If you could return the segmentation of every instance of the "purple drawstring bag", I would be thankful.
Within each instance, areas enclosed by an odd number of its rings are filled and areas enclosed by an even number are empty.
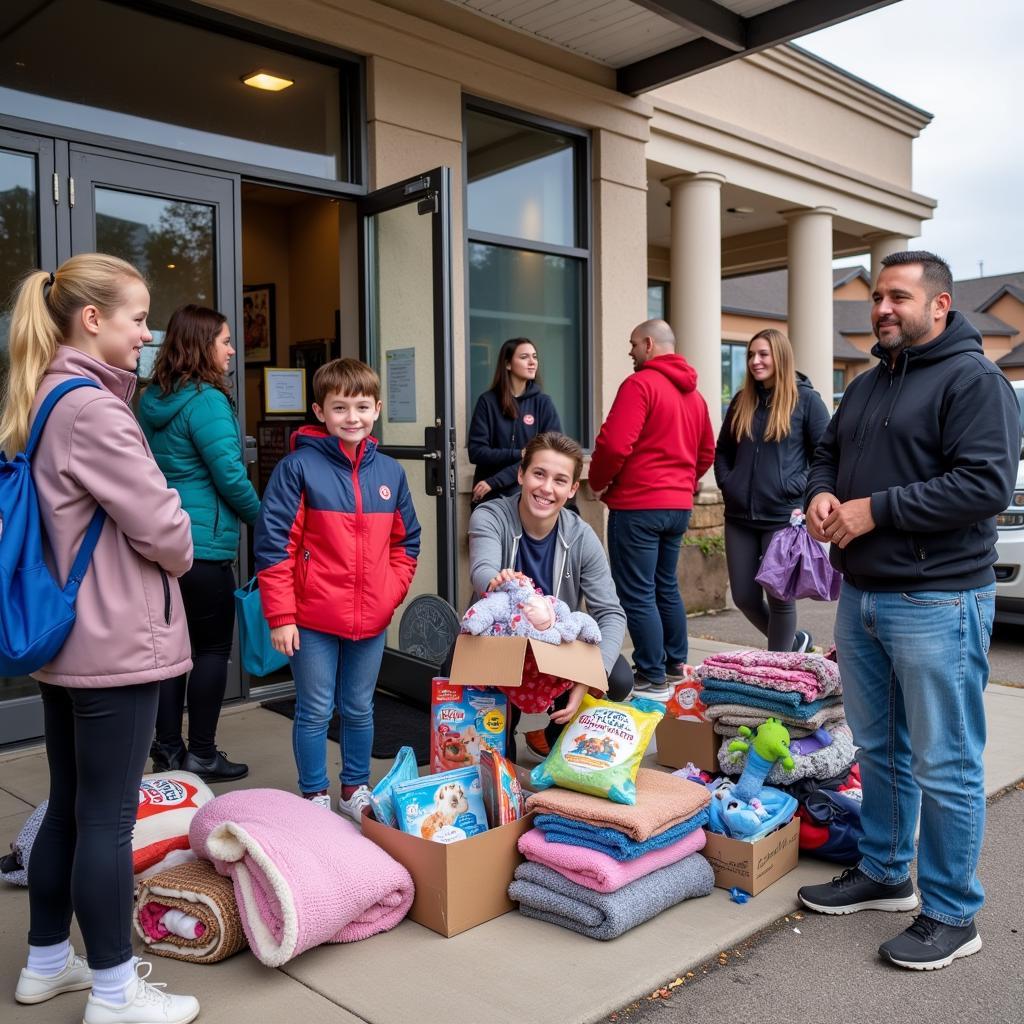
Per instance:
[[[768,546],[755,579],[770,596],[779,600],[790,601],[805,598],[833,602],[839,598],[842,578],[831,566],[825,548],[810,536],[804,524],[804,515],[798,511],[791,514],[790,525],[776,532]]]

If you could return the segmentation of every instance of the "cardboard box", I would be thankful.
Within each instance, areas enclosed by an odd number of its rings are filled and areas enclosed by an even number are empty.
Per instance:
[[[523,670],[528,654],[533,658],[539,671],[576,682],[584,683],[589,687],[605,692],[608,685],[599,646],[580,641],[564,644],[551,644],[522,637],[476,636],[462,634],[457,637],[449,679],[455,685],[516,687],[521,685]]]
[[[723,738],[715,733],[712,723],[681,719],[666,715],[657,726],[655,734],[656,751],[655,758],[659,765],[674,768],[681,768],[690,763],[703,770],[717,774],[721,773],[717,755]]]
[[[799,819],[794,817],[788,824],[753,843],[732,839],[706,830],[707,842],[702,852],[713,868],[716,886],[725,889],[737,887],[755,896],[797,866],[798,858]]]
[[[507,891],[517,867],[523,860],[517,849],[518,838],[533,826],[534,814],[530,813],[517,821],[451,844],[436,843],[379,823],[370,814],[363,817],[363,834],[405,866],[412,876],[415,886],[415,898],[408,916],[414,921],[446,937],[453,936],[513,910],[515,906],[508,898]]]

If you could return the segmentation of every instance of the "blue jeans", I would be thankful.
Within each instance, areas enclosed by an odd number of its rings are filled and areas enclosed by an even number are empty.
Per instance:
[[[341,719],[342,786],[356,786],[368,783],[373,735],[373,698],[385,643],[385,631],[374,637],[358,641],[299,627],[300,647],[290,660],[295,683],[296,705],[292,734],[294,756],[298,770],[298,783],[301,793],[314,793],[328,789],[327,760],[327,730],[336,707]]]
[[[676,574],[681,543],[688,526],[691,510],[611,510],[608,524],[608,546],[610,567],[634,646],[634,664],[637,674],[652,682],[665,682],[666,668],[687,660],[688,648],[686,613],[679,590]]]
[[[925,915],[955,927],[969,924],[982,905],[984,893],[976,873],[984,831],[985,797],[982,757],[987,731],[982,697],[989,677],[988,652],[994,616],[995,585],[960,592],[928,591],[907,593],[863,592],[844,582],[837,612],[835,635],[847,714],[859,752],[863,786],[861,870],[875,881],[890,884],[906,880],[913,857],[915,830],[919,813],[921,826],[918,850],[918,881]]]

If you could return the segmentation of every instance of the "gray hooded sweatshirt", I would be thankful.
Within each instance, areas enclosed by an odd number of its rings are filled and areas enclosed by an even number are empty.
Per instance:
[[[603,547],[591,527],[578,516],[562,508],[559,515],[557,542],[553,573],[554,597],[563,601],[573,610],[580,610],[585,600],[587,612],[597,621],[602,634],[601,653],[606,672],[610,671],[621,651],[626,629],[626,618],[619,602]],[[484,594],[491,579],[503,568],[513,568],[523,531],[518,508],[519,494],[483,503],[471,514],[469,536],[470,574],[475,594]]]

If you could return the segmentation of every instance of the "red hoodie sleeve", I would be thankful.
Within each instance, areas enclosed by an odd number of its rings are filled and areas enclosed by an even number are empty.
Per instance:
[[[620,387],[595,444],[588,477],[591,488],[596,492],[602,491],[612,484],[625,461],[632,452],[648,415],[649,405],[649,393],[634,374],[625,380]]]

